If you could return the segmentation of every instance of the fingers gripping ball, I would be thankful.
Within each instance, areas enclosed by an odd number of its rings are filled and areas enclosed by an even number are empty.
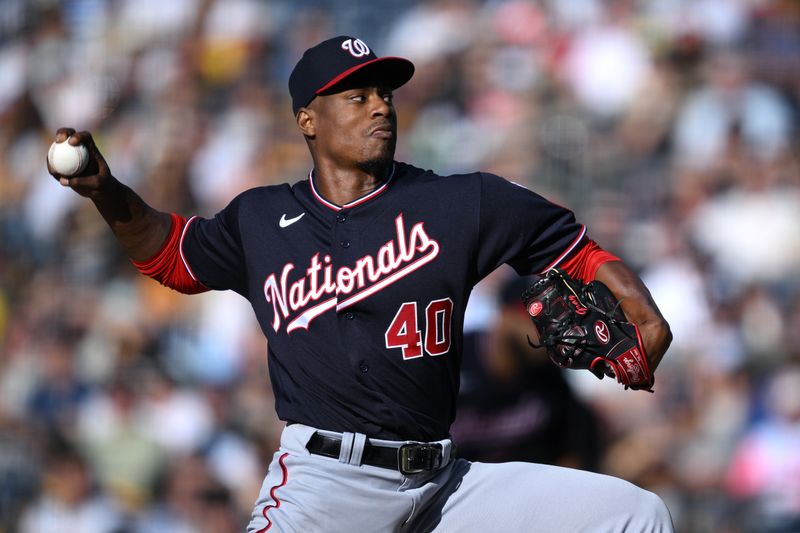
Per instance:
[[[602,379],[604,375],[614,376],[626,388],[651,390],[654,380],[648,364],[638,327],[627,320],[616,299],[604,284],[596,280],[586,285],[572,278],[559,269],[552,269],[527,289],[522,296],[523,302],[539,335],[539,346],[529,341],[533,347],[545,347],[552,361],[563,368],[587,369]]]
[[[88,163],[89,155],[87,148],[82,144],[74,146],[69,143],[68,139],[62,142],[54,142],[50,147],[48,154],[48,161],[52,170],[64,176],[73,176],[83,171]]]

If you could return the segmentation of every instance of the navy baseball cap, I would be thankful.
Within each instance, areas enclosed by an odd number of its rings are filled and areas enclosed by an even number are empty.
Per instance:
[[[289,90],[292,100],[293,111],[296,116],[300,108],[306,106],[318,95],[335,90],[345,80],[351,79],[357,74],[365,80],[385,82],[391,89],[396,89],[410,80],[414,72],[414,64],[405,58],[387,56],[379,58],[362,40],[349,36],[338,36],[322,42],[306,51],[293,69],[289,79]]]

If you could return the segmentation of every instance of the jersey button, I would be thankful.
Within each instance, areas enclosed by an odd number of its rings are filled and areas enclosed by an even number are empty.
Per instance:
[[[366,373],[369,371],[369,367],[366,363],[362,361],[359,366],[359,368],[362,373]]]
[[[348,312],[345,314],[345,318],[348,320],[353,320],[355,317],[354,313],[350,312]]]
[[[346,240],[344,240],[340,242],[341,247],[345,248],[349,248],[350,246],[350,242]]]
[[[339,223],[344,223],[347,219],[347,215],[343,213],[339,213],[336,218]]]

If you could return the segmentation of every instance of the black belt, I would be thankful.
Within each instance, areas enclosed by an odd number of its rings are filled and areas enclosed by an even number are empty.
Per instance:
[[[443,446],[438,443],[409,443],[396,447],[381,446],[372,444],[367,441],[362,454],[362,464],[390,469],[398,471],[405,475],[435,470],[443,466]],[[339,459],[341,446],[341,438],[322,435],[315,432],[305,447],[313,454]]]

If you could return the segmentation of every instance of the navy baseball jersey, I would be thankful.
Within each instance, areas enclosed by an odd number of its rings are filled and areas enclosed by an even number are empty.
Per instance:
[[[583,241],[585,228],[576,222],[572,212],[500,177],[485,173],[443,176],[397,162],[388,180],[376,190],[341,207],[324,199],[314,187],[313,174],[299,183],[255,188],[242,193],[212,219],[191,218],[184,232],[180,252],[192,276],[208,288],[235,291],[250,301],[268,341],[269,369],[279,418],[333,431],[361,432],[376,438],[430,441],[445,438],[455,415],[464,313],[471,287],[504,262],[523,275],[541,272],[557,264]]]

